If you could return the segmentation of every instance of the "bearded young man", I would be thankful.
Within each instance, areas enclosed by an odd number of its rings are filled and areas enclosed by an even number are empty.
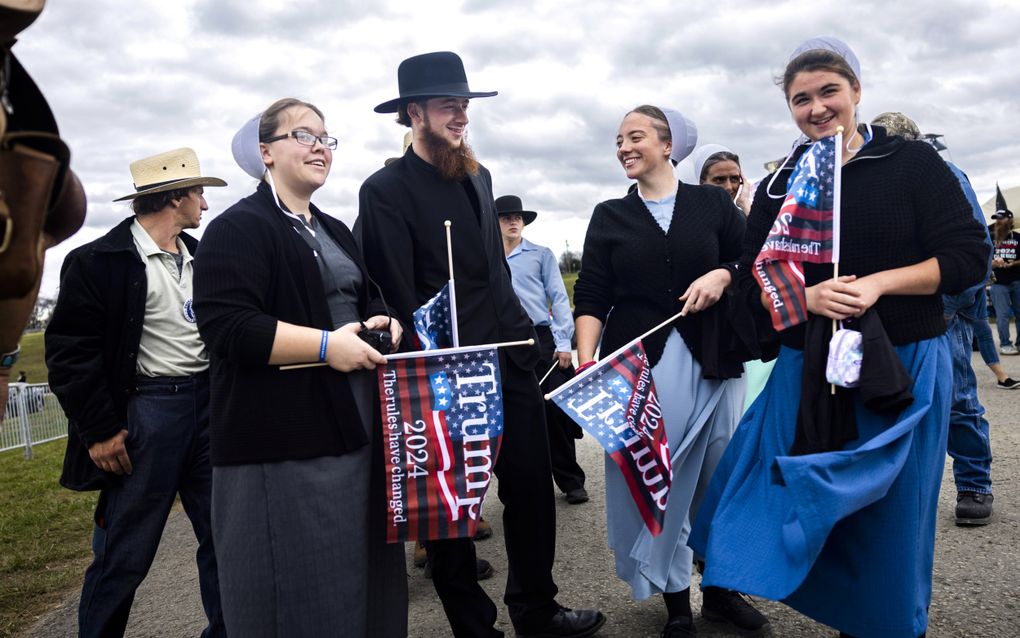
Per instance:
[[[413,312],[439,291],[449,278],[444,220],[450,220],[460,345],[473,345],[534,338],[534,330],[512,287],[504,253],[488,171],[476,161],[466,141],[469,99],[497,95],[470,91],[461,59],[454,53],[437,52],[408,58],[398,68],[399,97],[375,107],[378,113],[398,113],[397,122],[412,129],[412,143],[403,156],[369,177],[360,190],[360,212],[354,231],[361,244],[371,277],[381,286],[391,308],[410,326]],[[504,600],[518,637],[585,637],[593,635],[606,621],[598,611],[562,609],[555,601],[557,589],[551,575],[555,550],[555,509],[543,402],[534,372],[539,360],[537,347],[515,347],[499,353],[505,428],[495,470],[499,480],[509,572]],[[434,583],[456,638],[504,636],[494,626],[498,610],[477,582],[474,546],[467,538],[427,542]]]

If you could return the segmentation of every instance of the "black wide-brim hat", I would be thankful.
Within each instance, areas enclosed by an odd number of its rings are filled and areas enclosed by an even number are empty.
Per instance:
[[[378,113],[396,113],[401,104],[416,98],[445,97],[456,97],[471,98],[496,96],[498,92],[473,92],[469,88],[462,60],[457,54],[450,52],[435,52],[418,55],[405,60],[398,66],[398,79],[399,97],[380,104],[373,109]]]
[[[513,195],[506,195],[500,197],[495,200],[495,205],[498,216],[516,214],[521,215],[525,225],[532,223],[537,217],[537,212],[527,210],[523,210],[522,200],[518,197]]]

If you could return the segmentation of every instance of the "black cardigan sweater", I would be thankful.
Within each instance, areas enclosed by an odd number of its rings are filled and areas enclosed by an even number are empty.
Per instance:
[[[608,200],[597,205],[588,226],[580,271],[574,290],[575,316],[592,316],[605,323],[600,352],[605,356],[681,310],[683,305],[678,299],[698,276],[739,258],[745,226],[744,217],[721,188],[714,186],[698,186],[679,183],[673,214],[668,232],[664,232],[635,191],[620,199]],[[717,304],[708,310],[678,319],[674,325],[697,360],[705,364],[705,326],[726,320],[724,305]],[[654,366],[659,360],[671,330],[663,328],[642,341],[650,362]],[[706,376],[740,376],[738,365],[729,375],[706,372]]]
[[[873,305],[893,345],[902,345],[939,336],[945,332],[941,294],[958,294],[985,277],[988,253],[981,228],[956,178],[936,151],[925,142],[908,142],[897,136],[888,136],[883,128],[874,126],[872,140],[844,165],[842,173],[841,274],[863,276],[886,270],[913,265],[934,257],[938,261],[941,278],[937,294],[912,296],[884,295]],[[753,264],[782,206],[789,175],[806,146],[796,151],[776,178],[769,193],[770,175],[759,184],[750,212],[740,261],[737,287],[746,292],[746,303],[758,314],[766,313],[758,296],[760,291],[753,277]],[[804,263],[807,287],[832,277],[832,265]],[[803,350],[805,333],[803,324],[780,332],[781,344]]]
[[[214,466],[236,465],[337,455],[359,448],[368,442],[345,374],[326,367],[282,371],[268,362],[275,336],[277,321],[329,330],[332,323],[319,268],[312,252],[274,202],[268,185],[262,182],[255,193],[243,199],[212,221],[204,234],[195,271],[195,308],[199,330],[211,354],[210,419],[212,461]],[[312,206],[312,212],[321,225],[360,267],[366,284],[359,292],[358,310],[362,317],[385,313],[385,307],[367,294],[368,277],[361,255],[347,226]]]

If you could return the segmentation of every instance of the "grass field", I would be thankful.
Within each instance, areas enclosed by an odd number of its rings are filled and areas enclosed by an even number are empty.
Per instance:
[[[18,451],[0,453],[0,636],[13,636],[25,630],[37,617],[66,596],[68,591],[78,585],[91,556],[90,545],[93,511],[98,493],[73,493],[57,484],[65,445],[63,439],[34,447],[34,458],[26,461]]]
[[[568,273],[562,275],[567,291],[568,296],[570,300],[571,307],[573,307],[573,294],[574,286],[578,277],[578,273]]]
[[[45,365],[44,354],[43,332],[24,333],[20,343],[22,352],[18,362],[14,367],[11,377],[12,381],[16,379],[18,372],[25,370],[29,383],[46,383],[48,379],[48,373]]]

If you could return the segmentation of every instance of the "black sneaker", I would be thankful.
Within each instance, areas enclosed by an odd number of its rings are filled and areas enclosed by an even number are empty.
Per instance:
[[[1015,380],[1009,377],[1004,380],[997,382],[997,387],[1001,389],[1017,389],[1020,385],[1020,381]]]
[[[697,635],[694,623],[693,618],[684,616],[677,616],[669,619],[664,628],[661,634],[661,638],[691,638]]]
[[[992,494],[985,494],[965,491],[958,493],[955,513],[957,526],[979,526],[989,524],[993,511],[992,505],[994,498]]]
[[[751,605],[741,593],[716,587],[705,587],[703,591],[702,616],[711,622],[726,623],[730,625],[732,630],[741,635],[750,636],[762,636],[771,635],[771,626],[767,618]]]
[[[585,489],[583,487],[571,490],[566,495],[566,501],[571,505],[581,504],[589,501],[589,496]]]

